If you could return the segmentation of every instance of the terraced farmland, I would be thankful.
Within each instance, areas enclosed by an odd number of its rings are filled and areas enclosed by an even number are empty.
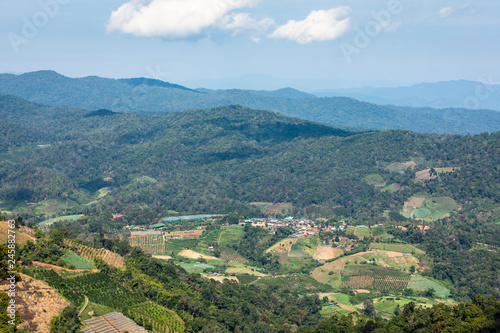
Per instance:
[[[93,262],[98,257],[102,259],[109,265],[117,268],[125,266],[125,262],[122,256],[108,250],[102,249],[97,249],[77,243],[73,241],[64,239],[64,244],[69,246],[75,248],[75,252],[82,257],[87,259]]]

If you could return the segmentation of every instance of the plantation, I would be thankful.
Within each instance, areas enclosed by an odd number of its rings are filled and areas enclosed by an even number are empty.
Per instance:
[[[101,305],[93,302],[89,302],[87,306],[80,316],[82,320],[86,320],[96,316],[100,316],[108,313],[115,312],[116,310],[107,306]],[[89,315],[89,312],[93,312],[93,316]]]
[[[24,273],[36,279],[42,280],[62,294],[66,299],[80,307],[84,304],[84,294],[88,297],[90,301],[116,309],[120,310],[146,301],[146,298],[130,291],[114,281],[108,276],[102,273],[88,273],[65,278],[52,270],[32,268],[30,269],[22,269]]]
[[[226,261],[232,261],[242,263],[247,263],[248,261],[247,259],[243,257],[234,250],[231,248],[225,248],[221,250],[221,254],[220,258]]]
[[[375,276],[373,283],[373,287],[377,290],[382,292],[393,293],[400,293],[407,288],[410,280],[410,275],[404,276]]]
[[[165,254],[166,243],[162,235],[143,235],[141,236],[128,238],[131,246],[136,246],[140,248],[145,252],[151,254]]]
[[[100,258],[104,260],[104,262],[112,267],[116,267],[117,268],[125,266],[125,262],[122,256],[108,250],[102,249],[97,249],[77,243],[73,241],[65,239],[64,243],[74,250],[78,255],[89,260],[93,262],[96,258]]]
[[[173,311],[150,302],[146,302],[127,309],[124,311],[126,315],[134,319],[140,317],[145,324],[150,324],[152,329],[156,332],[172,333],[176,332],[180,333],[184,332],[184,323],[180,317]]]

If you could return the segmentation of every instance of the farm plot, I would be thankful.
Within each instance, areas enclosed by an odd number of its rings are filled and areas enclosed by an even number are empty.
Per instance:
[[[231,262],[229,267],[223,272],[232,275],[242,275],[246,274],[258,276],[263,277],[269,275],[261,273],[258,268],[234,262]]]
[[[354,276],[348,277],[348,279],[342,281],[341,287],[356,288],[369,288],[373,287],[374,277],[365,275],[360,275],[362,276]]]
[[[450,293],[449,289],[434,281],[425,278],[420,276],[413,276],[409,282],[408,287],[416,291],[425,291],[431,288],[435,289],[435,296],[442,298],[446,298]]]
[[[355,233],[356,227],[354,226],[348,226],[345,232],[347,236],[348,235],[354,235]]]
[[[252,284],[259,285],[264,285],[270,287],[274,289],[286,289],[294,291],[301,293],[306,292],[327,292],[332,291],[332,287],[328,285],[320,283],[311,277],[306,275],[297,274],[292,276],[262,277],[257,281]]]
[[[242,263],[247,263],[248,261],[247,259],[241,256],[241,255],[231,248],[225,248],[221,250],[221,255],[220,259],[229,261],[231,262],[232,261]]]
[[[371,254],[362,255],[363,258],[370,261],[375,261],[377,265],[382,266],[404,271],[408,271],[412,266],[417,267],[419,264],[419,259],[412,255],[406,256],[400,252],[377,250]]]
[[[77,255],[74,253],[68,253],[61,258],[68,266],[70,265],[74,266],[75,269],[90,269],[94,268],[93,262],[87,259]]]
[[[373,287],[377,290],[383,292],[395,293],[399,293],[403,291],[403,290],[407,288],[410,280],[410,274],[405,276],[376,276],[373,282]]]
[[[342,255],[344,252],[342,249],[338,248],[333,248],[329,246],[319,246],[315,251],[313,257],[313,259],[318,260],[328,260],[336,258]]]
[[[143,235],[141,236],[136,236],[129,238],[130,245],[132,246],[141,248],[145,252],[151,254],[165,254],[165,247],[166,241],[162,235]]]
[[[221,233],[220,234],[219,240],[218,242],[220,247],[229,246],[235,244],[237,244],[242,236],[244,231],[244,227],[242,226],[237,225],[235,226],[229,226],[223,229]]]
[[[97,249],[93,248],[65,239],[64,243],[72,248],[78,255],[91,261],[94,261],[98,257],[105,261],[109,266],[119,268],[125,266],[125,262],[122,256],[108,250],[102,249]]]
[[[293,204],[291,203],[276,203],[278,204],[274,204],[266,209],[265,213],[269,215],[273,215],[279,214],[288,215],[292,214],[293,208]]]
[[[57,222],[66,221],[75,221],[85,216],[82,214],[80,215],[70,215],[52,218],[51,218],[39,223],[38,226],[41,227],[47,227]]]
[[[128,309],[125,311],[128,316],[133,318],[140,317],[144,323],[149,323],[152,327],[154,332],[171,333],[177,332],[181,333],[184,332],[185,326],[183,320],[173,311],[150,302],[147,302]]]
[[[202,272],[206,269],[212,269],[215,267],[214,266],[206,264],[200,263],[180,263],[179,265],[183,268],[189,273]]]
[[[370,237],[371,235],[370,228],[366,227],[357,227],[355,230],[355,235],[361,238],[362,236],[362,238],[366,237]]]
[[[392,251],[394,252],[405,253],[424,254],[425,252],[410,244],[394,243],[380,243],[374,242],[372,245],[372,249],[377,250]]]
[[[34,206],[34,210],[39,214],[47,214],[47,215],[56,213],[60,211],[70,209],[78,205],[78,203],[73,201],[69,199],[62,200],[56,199],[47,199],[49,200],[44,200],[40,202]]]
[[[219,259],[213,256],[207,255],[206,255],[192,251],[193,250],[184,250],[180,252],[179,251],[178,255],[181,256],[192,259],[199,259],[201,258],[207,260],[215,260]]]

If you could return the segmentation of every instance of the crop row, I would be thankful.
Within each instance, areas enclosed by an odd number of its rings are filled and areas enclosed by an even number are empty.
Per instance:
[[[174,312],[168,309],[153,303],[144,303],[131,308],[126,309],[125,312],[131,317],[141,317],[144,322],[150,324],[155,332],[169,333],[180,332],[178,333],[184,332],[184,323],[180,317]]]
[[[125,262],[122,256],[110,251],[103,249],[97,249],[74,242],[70,240],[64,240],[64,243],[69,246],[77,248],[77,253],[81,256],[92,261],[99,257],[105,261],[109,265],[117,268],[125,266]]]
[[[380,276],[376,276],[373,283],[374,288],[380,291],[385,292],[401,292],[406,289],[410,281],[410,276],[408,275],[406,276],[397,277],[391,276],[386,276],[384,277]]]

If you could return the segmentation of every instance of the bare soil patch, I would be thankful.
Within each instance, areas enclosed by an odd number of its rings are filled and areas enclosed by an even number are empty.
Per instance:
[[[208,260],[214,260],[219,259],[213,256],[205,255],[195,252],[191,250],[184,250],[180,252],[179,251],[178,255],[193,259],[197,259],[202,258]]]
[[[425,199],[425,197],[411,197],[409,200],[404,202],[404,212],[407,213],[413,213],[415,209],[421,207]]]
[[[329,260],[338,257],[344,252],[342,249],[338,248],[333,248],[329,246],[319,246],[315,251],[313,255],[313,259],[320,260]]]
[[[25,274],[20,274],[23,280],[16,284],[16,308],[23,322],[19,326],[20,329],[27,329],[33,332],[46,333],[50,332],[50,321],[53,316],[57,316],[69,303],[61,297],[51,288],[40,281],[35,280]],[[9,290],[9,286],[5,280],[0,285],[0,291],[5,292]]]
[[[85,271],[96,273],[100,271],[97,269],[69,269],[54,265],[50,264],[42,263],[43,262],[32,261],[32,265],[37,266],[53,269],[60,271],[74,272],[78,273],[79,272],[87,272]]]
[[[370,293],[370,291],[365,289],[356,289],[355,291],[359,293]]]
[[[151,257],[159,259],[166,260],[172,259],[172,257],[171,256],[163,255],[154,255]]]

